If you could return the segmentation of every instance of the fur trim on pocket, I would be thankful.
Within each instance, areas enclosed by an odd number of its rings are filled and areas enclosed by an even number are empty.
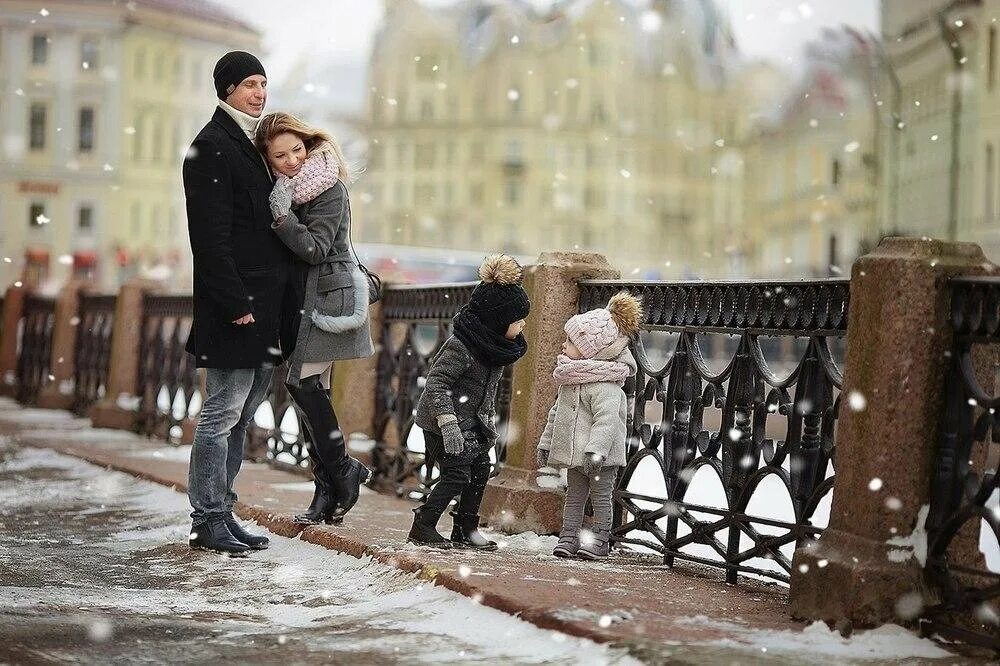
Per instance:
[[[368,284],[367,279],[363,272],[355,268],[352,272],[352,277],[354,296],[354,311],[349,315],[334,316],[321,314],[315,308],[311,314],[311,319],[315,326],[328,333],[342,333],[360,328],[367,321],[368,311]]]

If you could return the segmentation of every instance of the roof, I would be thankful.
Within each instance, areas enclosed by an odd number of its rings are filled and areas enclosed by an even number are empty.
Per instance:
[[[126,5],[131,6],[139,6],[170,13],[180,13],[224,26],[232,27],[251,32],[259,36],[261,34],[258,28],[244,21],[231,11],[206,0],[131,0]]]

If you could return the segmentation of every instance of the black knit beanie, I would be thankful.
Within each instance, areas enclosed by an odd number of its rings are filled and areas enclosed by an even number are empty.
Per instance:
[[[237,86],[250,76],[257,75],[267,76],[263,66],[256,56],[242,51],[234,51],[226,54],[219,59],[213,71],[214,84],[219,99],[224,100],[234,91]]]
[[[505,334],[511,324],[526,317],[530,310],[530,301],[527,293],[521,285],[522,273],[521,268],[514,259],[506,255],[499,254],[486,257],[479,270],[481,281],[474,290],[468,305],[470,309],[488,328],[501,335]]]

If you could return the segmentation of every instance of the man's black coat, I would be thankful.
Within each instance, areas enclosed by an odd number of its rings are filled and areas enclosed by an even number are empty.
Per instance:
[[[195,356],[197,367],[226,368],[255,368],[265,364],[280,364],[279,341],[283,302],[294,258],[270,227],[273,220],[268,203],[273,182],[263,159],[241,128],[225,111],[219,108],[194,141],[182,167],[190,240],[193,253],[193,296],[194,318],[186,349]],[[249,313],[253,314],[256,323],[240,326],[231,322]]]

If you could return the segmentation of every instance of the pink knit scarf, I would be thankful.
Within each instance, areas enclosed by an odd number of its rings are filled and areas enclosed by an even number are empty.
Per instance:
[[[311,200],[334,185],[338,179],[338,167],[332,152],[314,150],[307,158],[299,172],[291,180],[293,185],[292,202],[293,206],[299,206]],[[288,178],[283,175],[279,178]]]
[[[553,375],[558,386],[586,384],[600,382],[613,382],[623,386],[631,370],[627,364],[616,361],[589,359],[575,360],[561,354],[557,357],[557,363]]]

